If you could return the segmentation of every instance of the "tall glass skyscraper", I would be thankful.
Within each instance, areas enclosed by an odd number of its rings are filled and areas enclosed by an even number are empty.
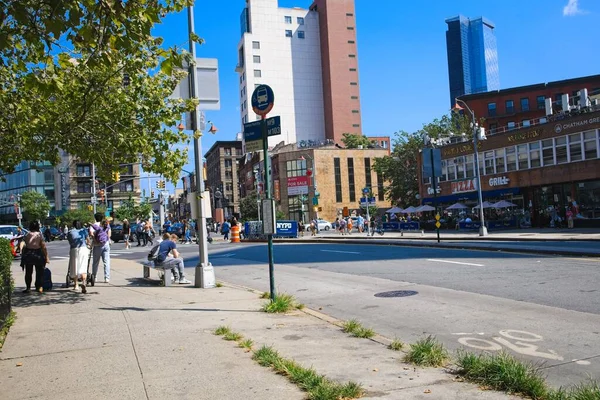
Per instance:
[[[461,15],[446,20],[448,27],[446,34],[449,80],[451,105],[455,104],[455,98],[465,94],[485,92],[500,89],[498,60],[496,40],[494,31],[495,27],[492,22],[482,17],[470,19]]]

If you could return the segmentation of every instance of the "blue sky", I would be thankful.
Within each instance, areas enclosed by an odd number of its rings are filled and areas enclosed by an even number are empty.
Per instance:
[[[467,0],[457,1],[355,0],[363,133],[367,135],[391,135],[398,130],[415,131],[425,123],[448,112],[448,78],[445,40],[446,18],[461,14],[468,17],[484,16],[496,24],[496,30],[501,88],[506,88],[596,74],[600,73],[600,53],[597,41],[597,23],[600,12],[600,0]],[[212,121],[219,130],[216,135],[204,134],[202,141],[204,153],[218,140],[233,140],[240,129],[238,77],[234,70],[237,60],[237,47],[240,37],[240,14],[245,4],[244,0],[198,1],[195,7],[196,32],[205,39],[205,44],[197,48],[198,57],[218,58],[220,71],[221,111],[207,112],[207,119]],[[178,44],[187,46],[187,13],[183,12],[166,18],[163,24],[155,28],[155,36],[164,36],[166,45]],[[308,0],[279,0],[280,7],[308,7],[312,2]],[[186,169],[193,170],[193,152],[190,148],[190,162]]]

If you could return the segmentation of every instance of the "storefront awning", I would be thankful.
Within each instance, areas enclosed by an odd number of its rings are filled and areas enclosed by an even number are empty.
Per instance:
[[[462,200],[466,199],[471,200],[476,200],[478,196],[477,190],[472,192],[453,194],[454,195],[438,196],[437,199],[438,204],[443,203],[453,203]],[[505,189],[500,189],[487,191],[483,191],[482,194],[483,199],[485,200],[489,198],[496,198],[504,195],[513,194],[520,194],[520,188],[507,188]],[[434,198],[432,197],[422,199],[424,204],[434,204]]]

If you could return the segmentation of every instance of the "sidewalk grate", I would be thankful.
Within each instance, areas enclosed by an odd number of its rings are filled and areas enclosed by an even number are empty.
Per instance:
[[[376,297],[383,298],[401,297],[405,297],[412,296],[418,294],[418,292],[417,291],[407,290],[399,290],[397,291],[392,291],[376,293],[374,296]]]

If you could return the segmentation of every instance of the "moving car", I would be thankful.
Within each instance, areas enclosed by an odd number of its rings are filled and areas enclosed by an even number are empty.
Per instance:
[[[317,221],[318,225],[318,230],[320,231],[324,230],[327,231],[331,229],[332,229],[332,224],[329,222],[325,220],[320,219]]]
[[[123,226],[119,224],[120,225],[112,225],[111,228],[111,238],[110,238],[114,243],[118,243],[120,241],[124,240],[123,230]]]
[[[18,231],[18,227],[15,225],[0,225],[0,237],[8,239],[11,239],[17,236],[19,236]],[[23,229],[22,228],[23,234],[23,235],[27,233],[27,230]]]

